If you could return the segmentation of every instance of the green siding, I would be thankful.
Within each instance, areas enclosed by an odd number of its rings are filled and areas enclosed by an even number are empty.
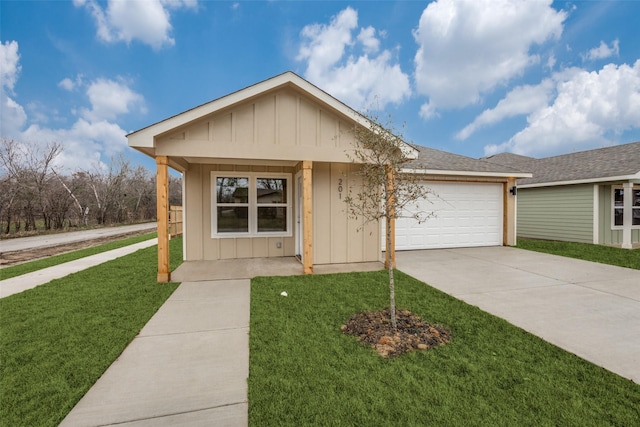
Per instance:
[[[517,237],[530,238],[591,243],[593,242],[593,185],[570,185],[554,187],[518,189],[517,212]]]

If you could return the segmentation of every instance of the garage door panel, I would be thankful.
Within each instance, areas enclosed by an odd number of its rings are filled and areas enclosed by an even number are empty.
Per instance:
[[[433,212],[434,217],[421,224],[411,218],[404,217],[396,219],[396,249],[402,250],[456,247],[501,245],[502,241],[502,184],[447,183],[425,183],[437,196],[432,196],[426,201],[422,200],[417,203],[420,212]]]

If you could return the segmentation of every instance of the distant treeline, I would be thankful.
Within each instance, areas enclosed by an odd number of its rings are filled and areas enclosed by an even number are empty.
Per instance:
[[[110,165],[96,164],[89,169],[77,169],[71,173],[60,170],[54,160],[64,152],[60,143],[52,143],[42,146],[27,144],[2,137],[0,151],[0,233],[33,233],[39,230],[65,229],[86,226],[142,222],[156,219],[156,196],[155,171],[150,171],[142,166],[132,166],[130,161],[121,156],[111,159]],[[170,205],[182,205],[182,185],[180,177],[169,176]]]

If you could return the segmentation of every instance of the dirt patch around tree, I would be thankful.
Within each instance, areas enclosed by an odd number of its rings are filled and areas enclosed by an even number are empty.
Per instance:
[[[386,358],[399,356],[407,352],[417,350],[425,350],[443,345],[449,342],[452,334],[444,327],[427,323],[407,310],[396,310],[396,317],[397,327],[394,331],[391,325],[390,308],[379,311],[365,312],[354,315],[341,328],[343,333],[355,336],[362,342],[375,349],[381,356]]]

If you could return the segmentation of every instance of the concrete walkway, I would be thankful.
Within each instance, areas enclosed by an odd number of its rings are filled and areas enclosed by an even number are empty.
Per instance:
[[[249,373],[250,278],[257,276],[302,274],[301,264],[293,258],[251,259],[193,262],[185,262],[171,274],[174,281],[184,281],[118,358],[66,417],[61,426],[186,426],[248,426],[247,380]],[[316,269],[317,274],[377,270],[384,267],[380,262],[321,266]]]
[[[396,258],[398,268],[418,279],[453,296],[493,314],[593,363],[640,384],[640,271],[506,247],[487,248],[475,248],[398,252]]]
[[[132,253],[138,250],[158,244],[156,238],[113,250],[86,257],[33,272],[8,279],[0,280],[0,299],[49,282],[51,281],[88,268]],[[2,276],[2,270],[0,270],[0,279]]]
[[[135,426],[248,426],[247,381],[249,366],[249,323],[250,279],[183,282],[120,356],[66,417],[60,426],[106,426],[110,425]]]

